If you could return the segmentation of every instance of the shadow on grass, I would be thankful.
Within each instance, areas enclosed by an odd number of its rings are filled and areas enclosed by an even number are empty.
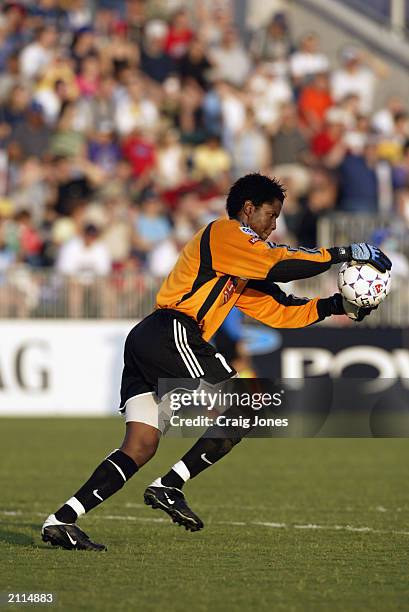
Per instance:
[[[19,523],[17,527],[24,528],[28,528],[36,533],[32,536],[14,530],[17,525],[9,525],[1,521],[0,526],[0,542],[17,546],[28,547],[36,549],[51,550],[54,548],[41,541],[40,526],[38,523]]]
[[[17,532],[8,527],[0,526],[0,541],[5,543],[14,545],[27,547],[28,546],[33,547],[35,544],[33,537],[20,532]]]

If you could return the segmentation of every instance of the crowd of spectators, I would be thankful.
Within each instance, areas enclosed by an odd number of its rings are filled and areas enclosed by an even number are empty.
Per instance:
[[[409,226],[409,117],[406,102],[392,94],[384,108],[375,106],[376,85],[388,75],[387,66],[364,50],[350,45],[342,48],[338,65],[332,65],[316,33],[308,32],[296,41],[285,13],[275,13],[266,26],[252,33],[241,33],[234,24],[234,2],[163,3],[133,0],[89,2],[85,0],[24,0],[3,3],[0,15],[0,283],[14,266],[56,270],[67,276],[88,278],[137,269],[160,279],[172,268],[181,247],[200,227],[224,212],[225,195],[232,181],[247,172],[262,171],[280,177],[287,188],[287,200],[274,240],[309,246],[316,245],[318,219],[335,211],[391,215],[401,229]]]

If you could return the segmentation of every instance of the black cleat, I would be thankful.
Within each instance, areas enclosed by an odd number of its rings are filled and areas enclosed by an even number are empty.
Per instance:
[[[198,531],[204,527],[204,524],[200,518],[191,511],[186,502],[183,492],[178,489],[171,487],[163,487],[150,486],[145,490],[144,497],[145,503],[155,509],[159,508],[163,510],[172,518],[173,522],[184,526],[186,530],[194,531]]]
[[[63,524],[59,525],[49,525],[42,528],[42,541],[51,543],[52,546],[58,546],[68,550],[107,551],[105,545],[92,542],[86,533],[81,530],[76,524]]]

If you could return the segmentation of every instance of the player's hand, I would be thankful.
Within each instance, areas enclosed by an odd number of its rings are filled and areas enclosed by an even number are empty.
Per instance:
[[[342,296],[342,304],[344,312],[349,318],[355,321],[360,322],[374,310],[379,306],[371,308],[366,308],[357,306],[353,304],[347,300]]]
[[[392,264],[389,258],[378,248],[367,243],[353,243],[350,247],[351,260],[361,263],[368,263],[372,265],[382,273],[392,268]]]

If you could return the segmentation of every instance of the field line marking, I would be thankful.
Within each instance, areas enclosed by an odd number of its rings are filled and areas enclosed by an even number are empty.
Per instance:
[[[237,526],[254,526],[278,529],[283,529],[341,531],[360,533],[385,534],[402,535],[409,536],[409,531],[403,530],[392,530],[376,529],[368,526],[338,525],[324,525],[312,523],[304,524],[283,523],[262,521],[209,521],[209,524]],[[98,520],[113,520],[146,523],[169,523],[168,519],[160,517],[141,517],[130,515],[118,515],[114,514],[106,515],[100,515],[96,514],[91,517]],[[0,515],[7,516],[28,516],[45,517],[47,513],[25,513],[19,510],[0,510]]]

